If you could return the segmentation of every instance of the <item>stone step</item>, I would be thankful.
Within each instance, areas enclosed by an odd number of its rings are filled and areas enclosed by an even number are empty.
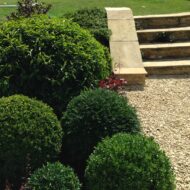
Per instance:
[[[143,85],[145,84],[145,80],[147,73],[145,69],[143,68],[114,68],[114,73],[117,77],[122,78],[127,80],[127,84],[130,85],[136,84]]]
[[[138,16],[134,16],[137,30],[144,29],[150,29],[167,28],[180,27],[184,27],[189,26],[190,20],[190,12],[185,13],[169,14],[156,15]]]
[[[190,28],[189,26],[187,27],[172,28],[156,29],[151,29],[139,30],[137,31],[139,43],[141,44],[148,43],[164,43],[169,42],[167,43],[174,42],[181,42],[190,41]]]
[[[143,63],[145,68],[149,75],[154,74],[162,75],[169,74],[190,74],[190,56],[189,58],[182,60],[184,59],[172,60],[167,60],[157,61],[145,62]]]
[[[186,58],[190,56],[190,42],[185,42],[181,43],[174,43],[150,44],[140,45],[141,52],[143,60],[154,60],[171,59],[177,59],[182,58],[180,59]]]

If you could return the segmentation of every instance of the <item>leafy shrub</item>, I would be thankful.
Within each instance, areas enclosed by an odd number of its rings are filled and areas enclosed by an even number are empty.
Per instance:
[[[88,189],[93,190],[127,190],[125,189],[134,190],[175,190],[174,176],[172,168],[169,160],[166,156],[164,152],[160,150],[159,145],[155,143],[152,139],[140,135],[118,134],[110,138],[106,138],[103,142],[99,143],[95,150],[88,160],[88,165],[85,172],[85,175],[87,182]]]
[[[81,178],[85,165],[85,163],[88,157],[92,152],[95,145],[103,138],[107,136],[111,136],[116,133],[121,132],[125,132],[134,133],[140,131],[140,125],[135,110],[129,105],[127,101],[124,97],[120,96],[115,92],[103,89],[97,89],[84,92],[79,96],[74,98],[68,105],[66,112],[63,114],[62,123],[63,128],[64,132],[63,143],[63,159],[65,159],[65,162],[70,164],[75,169]]]
[[[38,2],[38,0],[21,0],[17,3],[18,5],[17,10],[16,12],[12,12],[7,18],[9,19],[7,20],[13,19],[17,19],[21,17],[31,17],[32,15],[39,14],[45,14],[50,10],[51,6],[51,4],[46,4],[42,2]]]
[[[109,47],[109,37],[111,32],[108,30],[107,19],[107,15],[105,10],[104,9],[94,8],[84,8],[86,9],[81,9],[76,11],[76,12],[63,15],[67,18],[71,19],[75,22],[79,24],[81,27],[86,29],[90,31],[93,36],[102,44],[108,47]]]
[[[29,179],[28,184],[27,186],[32,190],[80,190],[80,184],[78,179],[75,175],[73,171],[70,167],[66,167],[61,164],[61,163],[58,162],[53,164],[47,163],[47,165],[35,171]]]
[[[99,81],[99,86],[100,88],[112,90],[117,91],[121,89],[122,87],[123,86],[127,84],[127,81],[125,79],[117,77],[113,72],[110,76],[105,79]]]
[[[50,107],[36,100],[31,99],[27,97],[19,95],[16,95],[8,97],[4,97],[0,99],[0,169],[0,182],[2,187],[6,179],[12,184],[18,187],[24,176],[25,178],[32,171],[40,166],[45,162],[50,161],[56,159],[60,151],[62,138],[62,129],[58,120],[56,116]]]
[[[46,16],[36,17],[14,21],[10,21],[0,25],[0,96],[5,96],[17,93],[26,95],[30,97],[35,97],[47,103],[53,107],[58,115],[64,110],[69,100],[74,96],[78,95],[82,89],[92,87],[97,85],[97,81],[108,76],[110,72],[110,63],[106,62],[107,58],[105,55],[104,49],[87,31],[82,29],[76,24],[66,20],[55,18],[50,19]]]

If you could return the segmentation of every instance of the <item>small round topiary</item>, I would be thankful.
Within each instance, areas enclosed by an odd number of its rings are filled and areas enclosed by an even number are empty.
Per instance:
[[[62,129],[58,120],[56,116],[53,112],[52,108],[41,102],[21,95],[16,95],[8,97],[4,97],[0,99],[0,169],[0,180],[1,186],[7,180],[12,184],[19,187],[21,182],[30,172],[39,167],[44,163],[55,160],[60,152],[61,145],[62,139]]]
[[[140,131],[140,126],[139,121],[136,114],[135,109],[128,104],[127,99],[119,95],[115,92],[103,89],[97,89],[83,92],[80,96],[76,97],[69,103],[66,111],[63,115],[62,124],[64,132],[63,143],[63,159],[73,167],[79,174],[83,171],[85,167],[85,163],[87,159],[92,152],[95,145],[103,138],[107,136],[111,136],[116,133],[121,132],[125,132],[134,133]]]
[[[70,167],[66,167],[61,164],[62,163],[57,162],[53,164],[49,163],[47,163],[47,165],[42,167],[42,168],[36,170],[31,176],[28,181],[27,187],[32,190],[80,190],[80,186],[81,186],[78,178]]]
[[[22,94],[42,100],[52,106],[58,115],[59,116],[66,107],[67,103],[75,96],[80,94],[81,90],[96,86],[98,81],[108,76],[111,71],[111,67],[107,60],[109,56],[105,54],[104,47],[94,39],[90,33],[82,28],[77,24],[65,19],[57,18],[50,18],[46,16],[38,16],[30,18],[2,23],[0,27],[0,97],[15,94]]]
[[[86,182],[88,189],[93,190],[127,190],[125,189],[134,190],[175,190],[175,179],[173,171],[171,164],[169,160],[163,151],[161,151],[159,145],[154,142],[153,139],[140,135],[121,134],[117,134],[111,138],[108,138],[99,143],[95,150],[91,155],[88,161],[87,167],[85,172]]]

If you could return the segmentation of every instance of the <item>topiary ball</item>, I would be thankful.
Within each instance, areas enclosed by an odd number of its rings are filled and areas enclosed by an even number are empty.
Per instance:
[[[120,132],[124,132],[133,133],[140,131],[140,125],[134,108],[129,105],[127,99],[119,95],[115,92],[107,90],[101,89],[94,89],[96,90],[84,91],[80,96],[76,97],[69,103],[66,111],[63,115],[62,124],[64,132],[63,143],[63,156],[62,156],[66,163],[69,163],[79,173],[80,177],[85,167],[85,163],[87,159],[92,152],[94,147],[101,139],[107,136],[111,136],[116,133]]]
[[[30,172],[39,167],[44,163],[55,160],[60,152],[61,145],[62,139],[62,129],[58,120],[56,116],[53,112],[52,108],[41,102],[21,95],[15,95],[8,97],[4,97],[0,99],[0,169],[0,182],[2,187],[6,179],[7,180],[14,185],[19,189],[19,185]]]
[[[66,167],[61,164],[62,163],[57,162],[53,164],[49,163],[47,163],[47,165],[42,167],[42,168],[36,170],[31,176],[28,181],[27,187],[32,190],[80,190],[80,186],[81,186],[77,176],[74,174],[73,169],[69,168],[71,167]]]
[[[50,18],[46,16],[37,16],[32,18],[22,19],[15,21],[4,22],[0,27],[0,96],[6,96],[18,93],[22,94],[42,100],[52,106],[59,116],[66,107],[67,104],[74,96],[79,95],[81,90],[92,87],[97,86],[97,81],[106,77],[110,74],[111,66],[107,61],[108,57],[104,50],[104,47],[95,40],[89,32],[79,27],[80,26],[65,19],[57,18]]]
[[[99,143],[95,150],[91,155],[88,161],[87,167],[85,173],[87,189],[94,190],[127,190],[125,189],[134,190],[175,190],[175,180],[173,170],[171,164],[169,160],[163,151],[161,151],[159,145],[154,142],[153,139],[140,135],[121,134],[117,134],[111,138],[108,138]]]

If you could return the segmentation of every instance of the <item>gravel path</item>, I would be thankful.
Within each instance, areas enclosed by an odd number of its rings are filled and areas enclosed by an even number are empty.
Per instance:
[[[159,143],[161,147],[171,159],[176,175],[177,186],[177,190],[190,190],[190,75],[182,76],[152,76],[147,79],[143,90],[142,87],[136,86],[127,87],[126,93],[130,103],[136,107],[138,115],[141,120],[143,131],[149,136],[153,136],[158,143]]]

